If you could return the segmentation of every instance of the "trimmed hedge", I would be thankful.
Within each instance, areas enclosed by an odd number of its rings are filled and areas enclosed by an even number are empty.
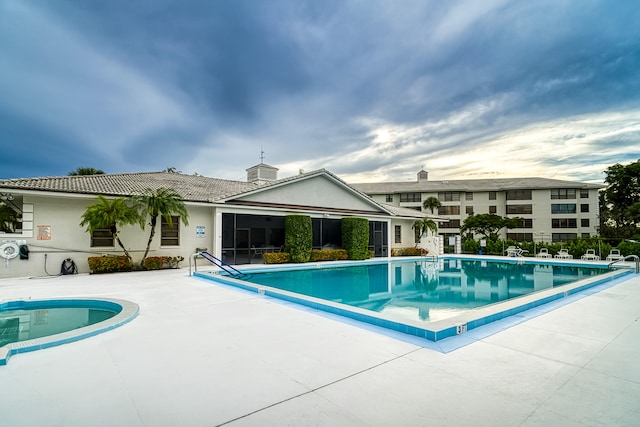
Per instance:
[[[112,272],[131,271],[132,267],[131,260],[125,256],[97,256],[95,257],[88,257],[88,264],[92,274],[108,273]]]
[[[285,252],[270,252],[263,254],[263,259],[266,264],[278,264],[287,263],[291,261],[291,257],[289,253]]]
[[[144,263],[144,268],[147,270],[156,270],[166,268],[177,268],[180,262],[185,259],[181,256],[172,257],[170,256],[154,256],[145,258]]]
[[[348,252],[344,249],[333,249],[331,250],[312,250],[311,252],[310,261],[313,262],[322,261],[326,261],[345,260],[349,259]]]
[[[356,217],[346,217],[341,219],[342,246],[347,250],[349,259],[354,260],[363,260],[369,258],[369,222],[366,218]]]
[[[311,254],[313,237],[312,232],[312,221],[310,216],[302,215],[287,215],[285,218],[285,243],[286,251],[291,255],[291,262],[298,263],[308,262],[310,258]]]
[[[423,254],[424,250],[420,248],[409,247],[407,248],[400,248],[392,249],[391,254],[392,257],[409,256],[419,256]]]

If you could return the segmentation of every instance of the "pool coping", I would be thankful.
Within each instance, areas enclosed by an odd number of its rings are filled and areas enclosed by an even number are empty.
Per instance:
[[[112,298],[74,297],[72,298],[64,298],[29,300],[21,300],[5,301],[0,304],[0,308],[7,309],[22,309],[31,306],[45,307],[58,305],[62,303],[70,307],[76,306],[80,307],[115,309],[120,307],[120,312],[108,319],[97,323],[65,332],[48,336],[18,342],[10,343],[0,347],[0,366],[6,365],[10,357],[14,355],[56,346],[76,341],[102,333],[126,324],[135,318],[139,312],[139,305],[127,300]]]
[[[379,313],[347,305],[240,280],[214,272],[193,272],[194,276],[229,285],[262,295],[279,299],[362,322],[382,328],[435,342],[447,338],[456,336],[496,321],[504,319],[562,298],[568,297],[593,287],[620,279],[634,273],[625,267],[598,276],[582,279],[572,283],[531,293],[505,301],[483,306],[449,318],[431,322],[419,322],[408,320],[399,321]],[[403,257],[398,259],[389,259],[346,262],[342,261],[300,264],[278,268],[264,266],[244,269],[247,273],[280,270],[305,269],[321,267],[349,266],[356,265],[410,261],[420,261],[421,257]],[[575,260],[551,260],[504,257],[452,256],[441,256],[440,259],[461,259],[573,266],[602,267],[608,265],[602,262],[579,262]]]

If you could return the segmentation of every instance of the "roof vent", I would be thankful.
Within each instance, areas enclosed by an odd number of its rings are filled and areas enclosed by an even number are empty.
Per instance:
[[[276,181],[278,178],[278,171],[279,169],[264,163],[261,163],[250,168],[246,169],[247,175],[247,181],[251,183],[256,183],[260,185]]]
[[[417,175],[417,178],[418,182],[424,182],[428,181],[428,172],[423,170],[420,170]]]

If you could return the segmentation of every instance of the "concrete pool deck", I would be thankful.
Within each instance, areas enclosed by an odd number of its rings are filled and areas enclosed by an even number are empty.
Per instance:
[[[65,345],[13,356],[6,366],[0,366],[0,417],[3,425],[20,426],[312,426],[525,425],[636,425],[640,415],[640,275],[502,330],[497,329],[455,351],[443,352],[327,316],[313,310],[189,276],[186,269],[151,272],[64,276],[39,279],[0,279],[0,300],[72,297],[106,297],[130,300],[141,306],[138,317],[126,325],[96,336]]]

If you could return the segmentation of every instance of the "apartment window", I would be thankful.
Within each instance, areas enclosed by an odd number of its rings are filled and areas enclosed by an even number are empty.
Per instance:
[[[506,211],[507,215],[533,214],[532,213],[532,205],[530,204],[525,204],[521,205],[520,204],[516,205],[507,205],[506,207]]]
[[[475,212],[474,211],[473,206],[466,206],[465,209],[466,214],[471,215]]]
[[[514,228],[533,228],[533,219],[529,218],[527,219],[522,219],[522,221]]]
[[[497,214],[497,206],[493,205],[494,206],[489,206],[489,213],[492,214]]]
[[[438,199],[441,201],[460,201],[460,192],[439,192],[438,195]]]
[[[552,204],[551,207],[551,213],[554,214],[575,214],[576,212],[576,204]]]
[[[552,189],[551,192],[551,199],[575,199],[576,197],[576,189]]]
[[[391,203],[389,202],[393,202],[393,194],[386,194],[386,202]]]
[[[574,240],[578,239],[577,238],[577,233],[552,233],[552,242],[564,242]]]
[[[473,193],[471,192],[466,192],[465,196],[465,200],[470,201],[474,200],[473,199]]]
[[[580,212],[584,213],[588,213],[589,211],[589,204],[581,204],[580,207]]]
[[[401,230],[401,226],[397,225],[394,228],[394,240],[396,244],[401,243],[401,236],[402,232]]]
[[[461,223],[459,219],[454,219],[456,220],[450,220],[447,222],[443,223],[438,227],[441,228],[460,228],[460,225]]]
[[[421,193],[400,193],[400,202],[421,202]]]
[[[577,228],[577,220],[574,218],[554,218],[556,219],[552,219],[552,228]]]
[[[590,225],[590,221],[587,217],[586,219],[581,219],[581,227],[589,227]]]
[[[529,242],[533,240],[533,233],[507,233],[507,239],[516,240],[514,241],[523,242]]]
[[[98,229],[94,230],[91,234],[91,247],[114,247],[114,239],[110,229],[106,228],[107,229]]]
[[[497,198],[497,192],[495,191],[490,191],[489,194],[489,200],[496,200]]]
[[[161,246],[179,246],[180,244],[179,231],[180,227],[179,216],[172,216],[170,224],[163,215],[161,222]]]
[[[506,192],[506,200],[532,200],[532,194],[531,190],[510,190]]]
[[[438,208],[438,214],[441,215],[460,215],[460,206],[442,206]]]
[[[580,198],[589,198],[589,190],[587,189],[580,189]]]
[[[416,227],[414,230],[414,241],[415,243],[419,243],[421,239],[421,236],[419,227]]]

